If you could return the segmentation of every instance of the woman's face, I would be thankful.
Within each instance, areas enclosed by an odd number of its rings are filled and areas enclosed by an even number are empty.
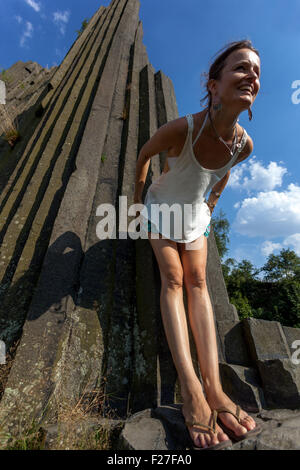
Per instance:
[[[249,49],[240,49],[233,52],[227,57],[225,65],[222,70],[220,79],[211,81],[211,91],[213,100],[219,101],[226,106],[235,106],[241,110],[249,108],[254,101],[258,93],[260,86],[260,60],[256,53]]]

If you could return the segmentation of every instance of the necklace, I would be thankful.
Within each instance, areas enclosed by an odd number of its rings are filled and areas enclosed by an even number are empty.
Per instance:
[[[227,144],[224,140],[217,132],[213,123],[210,112],[210,108],[208,111],[210,121],[218,139],[227,147],[232,157],[234,153],[236,148],[240,146],[241,145],[237,143],[237,127],[235,124],[235,132],[233,141],[231,147],[227,145]]]

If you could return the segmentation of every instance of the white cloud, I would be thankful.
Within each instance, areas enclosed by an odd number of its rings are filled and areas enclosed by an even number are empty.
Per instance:
[[[300,232],[300,186],[291,183],[286,190],[281,192],[277,191],[259,192],[256,197],[247,198],[242,201],[237,213],[235,221],[233,223],[233,229],[239,233],[251,237],[261,236],[265,238],[288,237]]]
[[[70,13],[70,11],[65,11],[63,12],[59,11],[58,11],[53,13],[53,20],[55,24],[59,27],[61,34],[65,34],[66,25],[69,21]]]
[[[296,233],[292,235],[291,235],[288,237],[283,241],[283,245],[286,247],[291,247],[291,250],[292,248],[299,257],[300,255],[300,233]]]
[[[39,12],[41,7],[40,8],[40,3],[39,3],[34,0],[25,0],[26,4],[32,8],[37,12]]]
[[[23,20],[21,16],[17,15],[16,14],[15,18],[18,23],[21,24]]]
[[[264,167],[262,163],[256,160],[255,155],[247,162],[243,163],[238,166],[233,168],[228,182],[228,186],[234,189],[241,189],[245,190],[249,193],[252,191],[260,191],[258,190],[271,191],[276,187],[280,187],[282,183],[283,174],[287,173],[287,169],[271,161],[267,167]]]
[[[263,255],[267,257],[276,250],[280,250],[282,247],[283,246],[279,243],[274,243],[268,240],[264,242],[263,243],[261,246],[261,251]]]
[[[285,238],[282,243],[274,243],[268,240],[264,242],[261,246],[261,252],[266,256],[268,256],[276,250],[279,250],[288,248],[294,251],[299,257],[300,255],[300,233],[295,233]]]
[[[26,21],[26,28],[20,40],[20,46],[23,47],[24,47],[25,42],[27,38],[31,38],[33,34],[33,30],[34,30],[32,23]]]

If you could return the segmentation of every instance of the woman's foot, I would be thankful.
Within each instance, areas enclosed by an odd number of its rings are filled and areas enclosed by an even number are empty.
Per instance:
[[[182,396],[184,403],[182,407],[182,411],[185,421],[196,421],[204,424],[208,426],[212,426],[212,412],[202,392],[198,392],[194,393],[186,393],[185,396]],[[187,427],[195,446],[204,448],[212,446],[224,441],[229,440],[229,438],[220,427],[216,423],[216,432],[215,434],[196,425]]]
[[[230,429],[238,436],[240,436],[255,428],[256,427],[256,423],[253,418],[241,409],[240,414],[240,420],[241,424],[239,424],[236,418],[232,414],[224,412],[218,414],[218,419],[223,423]],[[211,409],[218,409],[222,407],[226,407],[236,415],[236,404],[222,391],[218,392],[211,393],[207,392],[206,395],[206,399]]]

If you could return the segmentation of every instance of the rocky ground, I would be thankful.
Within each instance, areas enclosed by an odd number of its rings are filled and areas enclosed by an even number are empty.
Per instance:
[[[126,422],[119,439],[119,449],[144,450],[183,450],[189,448],[189,437],[180,411],[181,405],[172,405],[168,406],[161,406],[154,410],[148,409],[135,414]],[[263,410],[258,413],[248,413],[264,428],[261,434],[250,439],[232,444],[232,450],[300,450],[300,409],[293,410],[283,409],[276,409],[272,410]]]

